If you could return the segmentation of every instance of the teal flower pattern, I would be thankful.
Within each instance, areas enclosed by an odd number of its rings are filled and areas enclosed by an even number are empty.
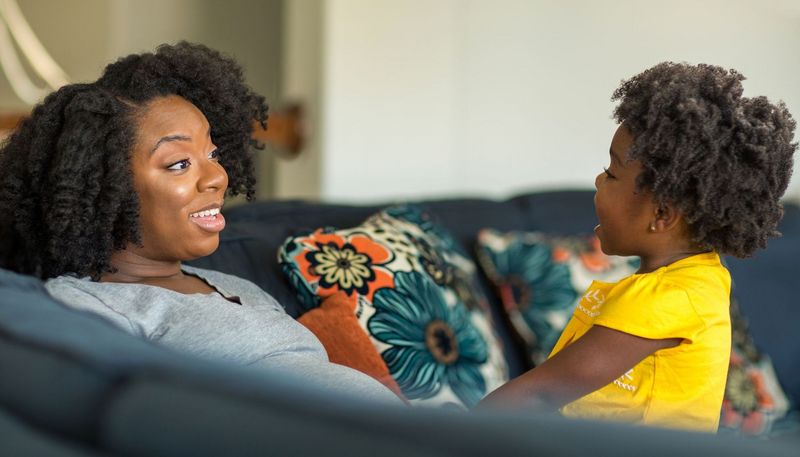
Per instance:
[[[280,266],[284,274],[292,287],[296,292],[298,298],[304,310],[307,311],[319,306],[321,300],[313,291],[308,283],[304,279],[302,275],[293,263],[282,262]]]
[[[554,261],[552,248],[544,243],[528,244],[517,239],[510,243],[506,250],[498,251],[484,251],[492,258],[491,263],[495,266],[497,278],[503,278],[504,283],[498,284],[506,306],[516,307],[537,338],[537,345],[543,355],[549,354],[557,341],[562,330],[561,326],[553,326],[552,314],[561,314],[563,322],[567,320],[574,310],[578,295],[571,281],[571,273],[568,264]]]
[[[415,225],[428,235],[434,237],[444,249],[456,252],[462,255],[466,255],[450,233],[434,221],[433,217],[422,206],[414,204],[402,204],[388,208],[383,212],[390,217],[403,220]]]
[[[482,336],[473,325],[463,304],[459,302],[455,306],[449,307],[441,290],[428,276],[418,272],[397,272],[395,278],[395,287],[379,289],[375,294],[373,302],[376,312],[368,321],[368,328],[373,337],[390,346],[382,355],[393,377],[408,399],[423,399],[435,396],[447,384],[466,407],[473,407],[486,393],[486,383],[479,369],[488,359],[488,347]]]

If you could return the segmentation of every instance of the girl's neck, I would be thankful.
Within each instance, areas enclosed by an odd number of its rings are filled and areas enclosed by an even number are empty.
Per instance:
[[[100,282],[107,282],[136,283],[147,283],[155,281],[160,281],[179,278],[183,275],[180,261],[168,261],[154,260],[141,255],[137,253],[135,248],[130,247],[127,249],[116,251],[111,256],[110,263],[115,272],[107,272],[101,275]]]
[[[652,255],[640,256],[640,267],[636,273],[638,274],[649,273],[666,266],[691,256],[703,253],[708,251],[688,249],[674,252]]]

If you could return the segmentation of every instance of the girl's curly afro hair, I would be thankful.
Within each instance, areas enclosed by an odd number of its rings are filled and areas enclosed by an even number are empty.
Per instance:
[[[31,116],[23,121],[0,149],[0,212],[4,219],[0,229],[0,266],[45,279],[66,273],[97,278],[110,269],[109,260],[112,252],[124,248],[127,243],[140,243],[138,197],[134,189],[129,159],[137,134],[137,120],[153,99],[176,94],[197,106],[210,122],[212,140],[219,147],[221,163],[229,175],[229,195],[245,194],[248,199],[253,199],[255,182],[251,146],[260,147],[251,137],[254,120],[266,128],[267,108],[264,98],[254,93],[244,82],[242,70],[236,62],[205,46],[182,42],[175,45],[162,45],[155,52],[127,56],[107,66],[99,80],[94,83],[68,85],[51,94],[33,109]]]
[[[613,113],[617,121],[625,124],[635,138],[628,157],[640,161],[643,167],[637,185],[654,193],[655,201],[675,204],[685,217],[694,242],[701,248],[746,258],[757,249],[766,247],[768,237],[780,235],[775,229],[783,214],[783,208],[779,200],[785,191],[792,173],[793,156],[798,144],[792,142],[795,123],[782,101],[774,105],[764,97],[742,98],[742,74],[715,66],[666,62],[657,65],[626,81],[614,92],[612,100],[620,102]]]

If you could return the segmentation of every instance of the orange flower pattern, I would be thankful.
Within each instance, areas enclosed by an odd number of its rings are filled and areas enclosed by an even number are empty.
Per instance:
[[[321,229],[308,236],[298,238],[294,241],[301,248],[293,255],[293,259],[304,279],[309,283],[317,285],[317,295],[323,298],[342,290],[353,298],[355,292],[371,301],[375,291],[383,287],[393,287],[393,279],[391,273],[382,267],[393,260],[393,252],[367,235],[359,233],[344,236],[334,233],[327,233]]]

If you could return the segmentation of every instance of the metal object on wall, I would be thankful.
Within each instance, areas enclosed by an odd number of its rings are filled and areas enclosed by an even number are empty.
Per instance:
[[[36,36],[20,10],[16,0],[0,0],[0,65],[14,93],[22,100],[28,104],[33,105],[43,98],[49,92],[69,83],[69,78],[49,54]],[[37,85],[26,71],[17,53],[18,48],[35,74],[45,85],[41,87]],[[13,42],[16,42],[16,49]]]
[[[271,149],[278,157],[286,159],[292,159],[298,156],[304,145],[305,135],[303,120],[303,107],[298,103],[292,103],[284,106],[274,113],[270,112],[268,120],[268,127],[265,131],[257,122],[254,126],[253,138],[263,142],[270,143]]]

